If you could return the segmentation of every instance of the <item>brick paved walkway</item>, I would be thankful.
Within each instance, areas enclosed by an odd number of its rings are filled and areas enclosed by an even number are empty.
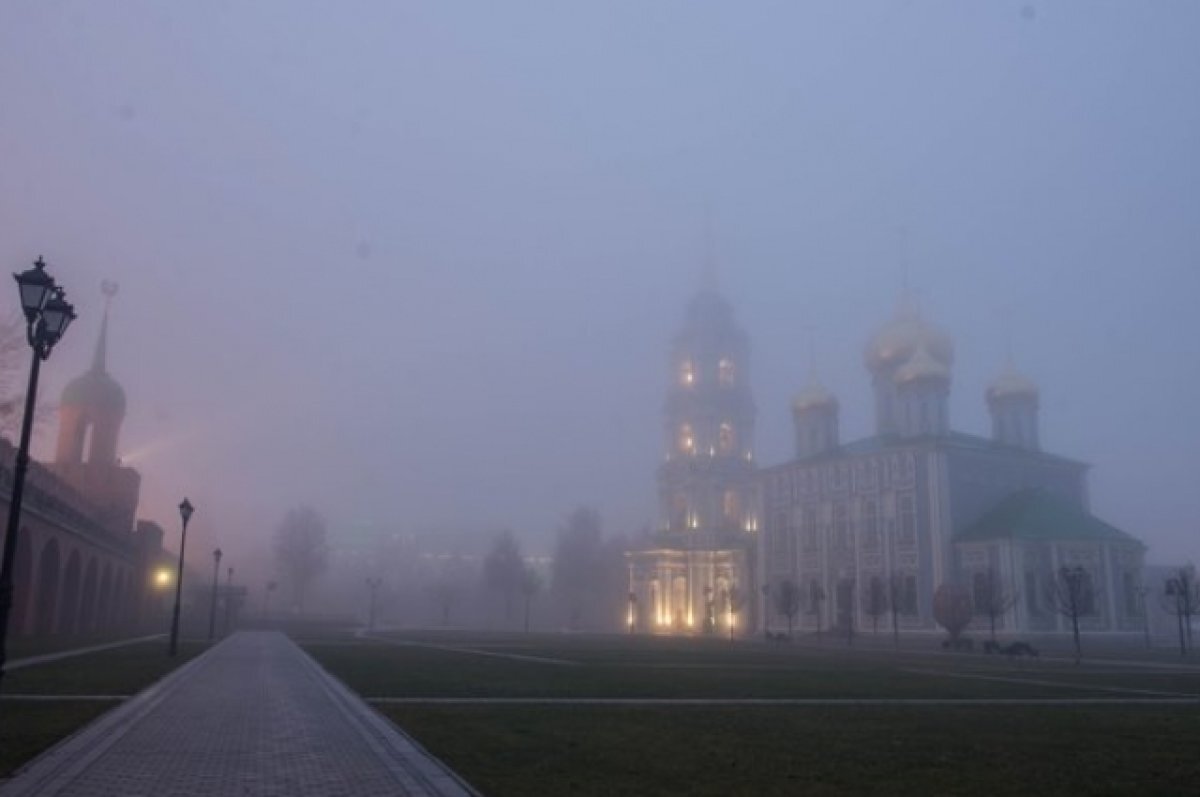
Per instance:
[[[327,674],[284,635],[274,632],[239,632],[35,760],[0,789],[0,795],[105,795],[171,797],[190,795],[275,795],[290,797],[345,795],[472,795],[470,787]]]

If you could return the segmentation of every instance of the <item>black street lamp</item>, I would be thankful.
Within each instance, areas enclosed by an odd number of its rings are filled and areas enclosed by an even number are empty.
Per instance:
[[[176,592],[168,654],[174,657],[177,653],[177,648],[179,628],[181,591],[182,584],[187,525],[195,509],[186,497],[179,506],[182,523],[182,529],[176,586]]]
[[[366,582],[369,592],[369,599],[368,630],[374,630],[376,617],[377,594],[382,582],[380,578],[367,578]]]
[[[0,683],[3,679],[9,618],[14,598],[13,571],[24,484],[29,460],[28,452],[35,410],[40,363],[48,358],[52,350],[76,316],[73,307],[65,299],[65,293],[45,271],[45,262],[39,257],[32,268],[13,276],[19,287],[20,300],[27,323],[27,341],[32,350],[32,359],[19,444],[17,451],[2,560],[0,564]]]
[[[217,602],[218,582],[218,576],[220,561],[222,557],[222,552],[219,547],[213,551],[214,567],[211,596],[210,621],[208,636],[209,642],[213,639],[215,632],[215,623]]]
[[[224,631],[226,635],[230,633],[233,613],[233,604],[232,579],[234,571],[234,567],[228,567],[227,572],[227,580],[225,594],[225,608]]]

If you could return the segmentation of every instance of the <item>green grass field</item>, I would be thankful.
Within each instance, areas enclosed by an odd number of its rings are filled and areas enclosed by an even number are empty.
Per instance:
[[[1021,660],[926,651],[850,650],[838,645],[769,646],[709,639],[413,632],[362,640],[298,639],[315,658],[483,792],[490,795],[971,794],[1102,794],[1190,792],[1200,776],[1200,667],[1172,660],[1147,664],[1129,656],[1080,666],[1061,660]],[[695,701],[641,705],[573,702],[632,698]],[[770,704],[775,698],[819,701],[808,705]],[[767,701],[751,704],[704,704],[713,699]],[[973,701],[962,704],[894,703],[925,700]],[[867,700],[868,704],[820,704],[825,700]],[[1137,704],[1141,700],[1172,700],[1172,704]],[[1056,701],[1034,706],[1025,700]]]
[[[0,777],[6,776],[28,760],[118,704],[119,700],[88,700],[58,699],[34,701],[10,699],[5,695],[69,696],[74,695],[103,696],[126,696],[135,694],[207,648],[207,642],[181,641],[178,657],[167,657],[165,640],[154,640],[12,670],[6,674],[0,699]]]

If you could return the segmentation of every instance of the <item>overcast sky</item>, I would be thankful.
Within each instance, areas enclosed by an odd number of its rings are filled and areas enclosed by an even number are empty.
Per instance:
[[[904,263],[927,316],[952,333],[958,345],[950,419],[960,430],[989,433],[982,394],[1010,342],[1019,367],[1041,384],[1044,447],[1091,463],[1093,510],[1151,544],[1150,561],[1199,560],[1200,326],[1200,3],[1184,2],[548,2],[203,2],[7,0],[0,6],[0,262],[15,272],[43,253],[81,316],[43,372],[47,398],[87,366],[102,313],[101,279],[116,279],[108,365],[129,396],[121,453],[143,473],[143,513],[176,528],[175,503],[189,494],[203,539],[248,552],[294,503],[313,503],[336,530],[368,524],[406,529],[514,527],[534,548],[576,502],[595,504],[613,532],[651,524],[669,341],[711,245],[723,286],[752,342],[758,462],[770,465],[791,456],[789,399],[806,378],[808,327],[815,326],[820,375],[841,398],[844,439],[873,429],[862,345],[896,303]]]

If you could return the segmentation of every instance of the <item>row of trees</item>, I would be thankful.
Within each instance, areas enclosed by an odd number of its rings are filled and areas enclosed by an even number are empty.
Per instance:
[[[619,621],[620,611],[626,588],[624,557],[626,542],[623,538],[604,536],[600,515],[594,508],[581,506],[571,512],[557,531],[554,552],[549,568],[549,588],[557,626],[575,630],[611,630]],[[511,531],[504,531],[497,536],[483,562],[483,576],[486,589],[501,599],[506,623],[511,621],[514,606],[519,600],[523,603],[524,629],[529,630],[531,604],[546,586],[543,571],[522,556],[519,542]]]

